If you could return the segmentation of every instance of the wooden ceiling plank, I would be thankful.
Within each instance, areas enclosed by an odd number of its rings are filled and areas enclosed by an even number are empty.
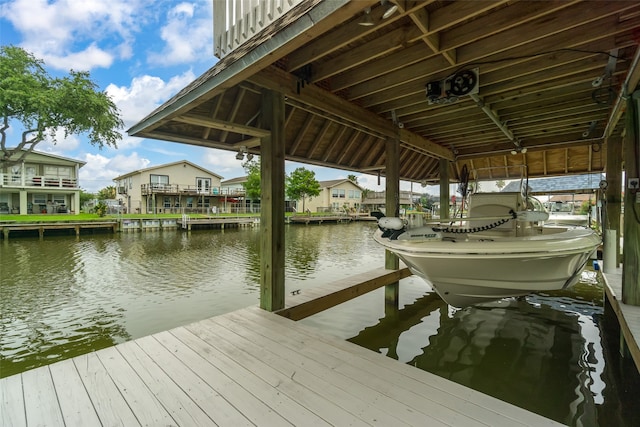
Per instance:
[[[364,165],[368,165],[375,164],[374,160],[377,154],[376,147],[377,146],[382,145],[384,148],[384,144],[381,144],[382,141],[379,139],[372,141],[371,148],[367,154],[366,155],[363,162],[361,163]]]
[[[407,28],[401,27],[384,34],[380,37],[370,42],[351,49],[341,55],[327,61],[315,63],[312,68],[312,82],[317,82],[338,74],[342,73],[383,56],[388,56],[389,53],[402,47],[408,38],[412,38],[420,32],[414,27]]]
[[[335,91],[343,90],[376,77],[379,77],[412,64],[424,61],[428,58],[436,56],[429,48],[422,43],[407,47],[400,52],[392,54],[380,59],[372,61],[352,69],[346,73],[332,77],[330,81],[332,90]]]
[[[212,103],[212,106],[209,113],[210,118],[213,120],[217,115],[220,110],[224,94],[220,94],[217,98],[217,101]],[[208,139],[212,128],[208,127],[203,128],[202,138],[204,139]]]
[[[496,68],[507,68],[514,72],[518,71],[513,65],[513,58],[522,56],[519,62],[526,62],[543,52],[557,50],[560,45],[568,48],[579,47],[587,43],[609,36],[613,33],[618,33],[629,30],[638,26],[638,22],[633,19],[625,21],[624,25],[617,25],[617,16],[608,16],[603,19],[570,30],[535,42],[529,45],[522,46],[495,54],[493,49],[486,49],[485,53],[481,55],[475,49],[473,58],[462,59],[458,58],[458,62],[464,63],[473,60],[487,62],[489,67],[494,63],[505,63]],[[438,79],[445,76],[454,70],[449,63],[442,61],[438,64],[433,59],[407,67],[401,68],[400,72],[382,76],[367,82],[362,86],[358,85],[349,90],[349,99],[358,99],[372,96],[374,94],[379,94],[379,99],[368,99],[365,103],[368,107],[389,97],[390,92],[395,99],[404,94],[399,91],[399,87],[406,88],[411,86],[407,83],[420,79],[426,83],[428,78]],[[416,86],[416,93],[424,92],[424,84]],[[584,33],[597,35],[591,40],[585,40]],[[479,83],[483,85],[482,76]],[[532,58],[526,58],[530,54]],[[526,69],[526,64],[522,65]]]
[[[523,28],[517,27],[491,37],[467,44],[458,48],[458,59],[460,63],[472,63],[476,61],[497,61],[515,56],[524,57],[584,44],[591,41],[584,36],[590,34],[593,40],[623,31],[633,26],[632,20],[619,23],[613,4],[621,4],[635,6],[635,2],[595,2],[589,4],[596,7],[585,13],[584,5],[579,5],[563,9],[551,19],[544,18],[528,24]]]
[[[394,109],[405,124],[410,123],[412,119],[405,116],[424,109],[424,87],[420,86],[417,91],[415,82],[410,82],[360,99],[361,104],[365,107],[371,109],[379,114]],[[589,55],[594,55],[581,52],[557,52],[546,56],[542,59],[519,60],[518,66],[510,67],[511,61],[504,62],[504,67],[494,68],[494,72],[482,72],[480,78],[482,94],[487,94],[488,85],[499,82],[504,85],[509,80],[517,80],[520,75],[529,74],[541,68],[548,68],[551,64],[555,64],[555,58],[562,63],[571,61],[579,57],[584,58]],[[604,52],[610,50],[615,44],[615,37],[607,37],[593,43],[580,46],[577,48],[598,52]],[[544,73],[540,73],[540,77],[546,80]],[[632,43],[631,38],[622,44]],[[501,73],[496,76],[495,71]]]
[[[330,127],[331,127],[332,121],[326,119],[321,129],[314,139],[314,140],[306,155],[309,159],[314,157],[314,153],[319,146],[323,141]]]
[[[308,132],[315,118],[314,114],[308,113],[306,117],[305,121],[300,130],[296,133],[296,137],[291,145],[290,150],[288,154],[295,156],[297,151]]]
[[[287,73],[274,67],[270,67],[253,76],[251,80],[262,86],[278,91],[291,98],[310,105],[355,123],[360,123],[372,130],[388,137],[397,137],[398,129],[390,122],[373,113],[361,108],[314,85],[307,86],[297,94],[294,77]],[[416,146],[437,157],[453,159],[453,153],[448,149],[432,142],[418,135],[413,134],[405,129],[400,129],[400,135],[403,141]]]
[[[405,180],[413,181],[413,176],[412,174],[415,169],[420,161],[420,160],[424,158],[420,156],[419,153],[414,152],[405,162],[400,165],[400,176]]]
[[[342,140],[346,131],[349,129],[347,126],[342,126],[339,130],[337,135],[326,150],[321,160],[326,163],[331,155],[334,151],[337,146]],[[357,132],[354,130],[352,130],[352,134],[354,134]]]
[[[239,146],[256,147],[260,145],[261,138],[249,138],[239,143],[231,144],[220,142],[222,141],[205,140],[198,138],[178,135],[161,131],[155,131],[150,133],[148,137],[154,139],[176,142],[199,146],[209,148],[213,148],[225,150],[233,150],[238,148]]]
[[[406,175],[409,178],[418,176],[420,173],[420,171],[424,169],[425,165],[429,160],[429,158],[427,157],[419,155],[415,157],[415,161],[413,165],[408,168]]]
[[[429,34],[422,36],[428,46],[434,51],[439,52],[442,50],[438,39],[434,38],[437,32],[457,24],[462,21],[470,19],[479,14],[508,2],[505,0],[498,1],[468,2],[458,2],[454,7],[438,9],[427,17],[425,11],[411,13],[410,15],[413,21],[423,29],[425,25],[429,25]],[[354,78],[355,76],[345,76],[341,79],[332,80],[332,89],[339,90],[353,86],[359,82],[363,82],[372,78],[370,64],[366,64],[362,71],[367,75]],[[451,60],[455,64],[455,52],[448,52],[445,59],[447,64],[452,65]],[[398,59],[399,63],[398,69],[406,67],[408,59],[404,58],[400,55]],[[382,63],[384,71],[388,73],[389,66]],[[429,19],[429,23],[425,24],[423,19]],[[389,58],[383,58],[382,61],[387,61]],[[345,80],[351,78],[350,82]],[[445,49],[446,52],[452,49]]]
[[[359,132],[354,132],[351,136],[347,143],[340,152],[340,154],[336,162],[339,165],[343,165],[345,157],[346,157],[358,139],[364,139],[363,134]]]
[[[312,41],[306,44],[303,49],[299,49],[291,53],[288,57],[288,62],[287,71],[293,71],[305,65],[318,60],[324,56],[342,48],[354,42],[356,39],[379,30],[376,25],[368,27],[359,25],[360,18],[355,18],[350,22],[320,37],[310,38]],[[352,2],[351,16],[357,15],[361,16],[368,7],[373,7],[380,2],[376,0],[360,0],[356,2]],[[374,22],[380,22],[383,12],[382,8],[376,8],[371,10],[371,17]]]
[[[442,49],[453,49],[472,42],[492,36],[502,32],[522,25],[533,20],[543,17],[576,3],[580,2],[580,0],[573,1],[552,1],[538,2],[522,1],[516,2],[472,21],[448,30],[442,32]]]
[[[429,79],[445,78],[453,69],[449,62],[440,55],[428,60],[416,63],[403,67],[399,68],[393,72],[371,79],[365,81],[349,88],[348,93],[348,99],[355,100],[379,92],[392,89],[410,82],[420,82],[418,83],[422,88]]]
[[[263,137],[268,135],[269,131],[262,129],[224,121],[218,120],[213,121],[212,119],[189,114],[176,117],[172,119],[178,122],[220,130],[257,137]]]
[[[349,168],[354,168],[354,166],[357,162],[362,160],[363,152],[369,148],[371,143],[374,138],[372,135],[367,135],[361,142],[359,147],[356,150],[352,157],[350,162],[348,164]]]
[[[239,92],[234,98],[234,102],[233,106],[230,110],[227,118],[227,122],[233,123],[239,110],[246,92],[245,88],[240,87]],[[223,142],[225,142],[228,136],[229,132],[225,130],[221,133],[220,140]]]

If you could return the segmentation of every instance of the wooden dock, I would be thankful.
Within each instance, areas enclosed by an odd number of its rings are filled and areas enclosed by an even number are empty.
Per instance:
[[[369,292],[412,275],[407,267],[402,264],[400,270],[388,270],[384,268],[378,268],[319,286],[303,290],[294,291],[285,300],[285,307],[275,312],[282,316],[294,320],[300,320],[335,306]]]
[[[148,425],[195,426],[287,425],[306,426],[322,425],[439,426],[548,426],[560,424],[507,403],[345,341],[324,334],[317,330],[255,307],[250,307],[32,370],[0,380],[0,425],[10,427],[43,425],[50,426]]]
[[[328,215],[324,216],[302,215],[293,215],[287,218],[289,223],[296,224],[304,224],[306,225],[311,224],[334,223],[341,223],[348,222],[352,221],[352,217],[348,215]]]
[[[0,233],[5,240],[8,239],[11,232],[25,234],[23,233],[36,230],[40,238],[43,238],[46,231],[58,231],[63,230],[76,235],[80,235],[82,231],[100,229],[116,233],[118,229],[118,221],[113,220],[107,221],[79,221],[57,222],[26,223],[16,222],[4,222],[0,223]]]
[[[617,317],[622,337],[639,373],[640,373],[640,349],[638,344],[640,341],[640,306],[629,305],[622,302],[622,269],[618,268],[614,273],[603,273],[605,284],[604,288],[606,298]]]
[[[177,220],[178,229],[184,229],[188,230],[217,228],[221,229],[242,227],[247,226],[254,226],[259,224],[259,219],[254,217],[221,217],[199,218],[184,218],[184,217]]]

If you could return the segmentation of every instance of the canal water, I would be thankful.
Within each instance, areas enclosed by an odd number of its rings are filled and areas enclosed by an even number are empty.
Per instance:
[[[504,300],[462,309],[448,307],[421,279],[411,277],[401,281],[399,310],[385,310],[382,288],[302,321],[339,337],[571,426],[640,426],[640,408],[636,401],[640,387],[637,371],[628,359],[619,358],[617,322],[605,315],[601,277],[593,270],[584,272],[581,282],[572,290]],[[234,230],[178,231],[108,234],[74,237],[16,238],[0,241],[0,378],[9,375],[257,303],[259,299],[259,228],[243,228]],[[288,293],[384,266],[384,251],[371,240],[375,226],[372,222],[317,226],[287,225],[285,271]]]

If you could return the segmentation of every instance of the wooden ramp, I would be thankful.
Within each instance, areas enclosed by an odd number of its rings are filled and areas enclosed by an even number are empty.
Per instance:
[[[1,400],[0,414],[2,426],[134,426],[138,425],[161,426],[314,426],[318,425],[441,426],[539,426],[560,425],[548,419],[350,343],[323,334],[317,330],[255,307],[251,307],[132,341],[36,369],[0,380]]]

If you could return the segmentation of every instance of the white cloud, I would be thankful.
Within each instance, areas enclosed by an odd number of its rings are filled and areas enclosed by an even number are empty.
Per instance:
[[[127,48],[134,40],[132,34],[139,30],[138,23],[142,21],[145,9],[140,1],[120,0],[101,1],[97,0],[60,0],[56,1],[38,0],[15,0],[3,4],[0,8],[0,17],[8,20],[23,37],[21,45],[37,57],[43,59],[48,66],[58,69],[90,70],[97,67],[109,67],[117,56],[125,58],[131,55],[131,49]]]
[[[245,176],[246,172],[242,166],[243,161],[235,159],[237,152],[214,149],[205,149],[205,150],[200,162],[198,161],[194,162],[219,175],[223,176],[223,179],[229,179],[237,177]]]
[[[126,155],[119,154],[111,158],[98,154],[86,154],[83,160],[87,163],[80,169],[80,184],[82,188],[89,192],[96,192],[105,187],[114,185],[113,178],[123,174],[148,167],[151,161],[134,152]]]
[[[204,58],[211,59],[213,55],[213,33],[212,26],[213,14],[211,1],[200,0],[196,2],[183,2],[168,11],[166,24],[160,29],[160,37],[165,43],[165,47],[159,52],[150,52],[148,56],[149,63],[163,66],[200,61]]]
[[[106,89],[106,93],[110,96],[121,112],[126,130],[135,124],[188,84],[195,79],[194,73],[190,70],[173,77],[167,82],[158,77],[146,75],[134,78],[129,87],[110,84]]]
[[[36,146],[36,150],[39,151],[65,156],[65,152],[76,150],[80,146],[81,142],[77,135],[70,135],[65,137],[63,129],[60,128],[55,130],[55,142],[50,138],[48,137]]]

